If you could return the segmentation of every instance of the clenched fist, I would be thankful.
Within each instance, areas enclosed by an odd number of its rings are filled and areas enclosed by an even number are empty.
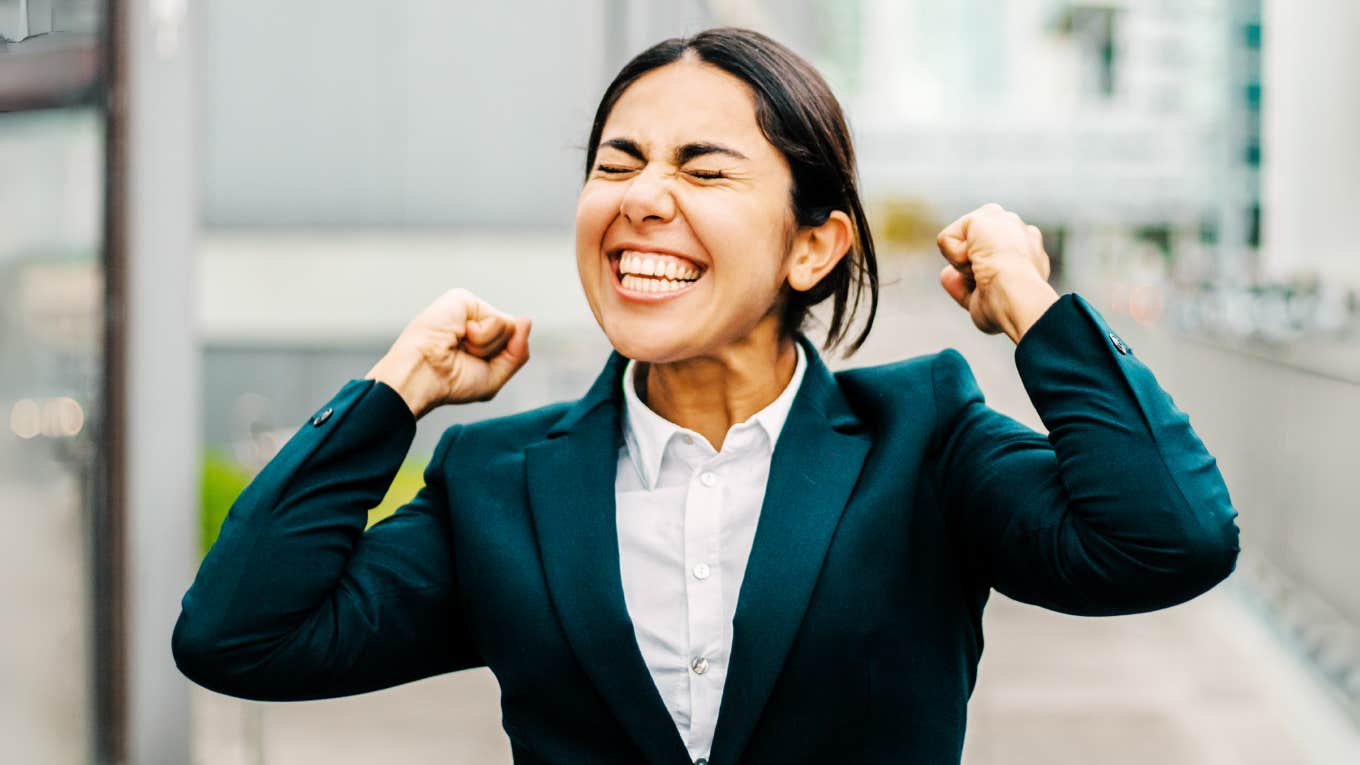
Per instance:
[[[529,359],[528,339],[532,321],[526,317],[514,318],[499,311],[467,290],[456,288],[445,292],[408,324],[385,355],[365,376],[386,383],[400,394],[417,419],[440,405],[490,400]]]
[[[1047,282],[1050,271],[1049,258],[1044,249],[1040,230],[997,204],[989,203],[963,216],[942,230],[937,238],[937,245],[949,263],[940,273],[941,285],[952,298],[968,311],[974,323],[980,330],[992,334],[1004,332],[1017,343],[1026,331],[1059,296]]]

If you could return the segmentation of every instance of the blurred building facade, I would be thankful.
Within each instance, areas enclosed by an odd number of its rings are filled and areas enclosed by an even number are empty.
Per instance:
[[[1249,283],[1260,269],[1260,0],[1076,3],[1057,0],[940,3],[887,0],[727,0],[657,3],[628,0],[462,5],[416,0],[385,8],[344,0],[321,15],[309,7],[219,1],[206,3],[200,115],[204,126],[203,219],[207,232],[284,229],[320,232],[475,229],[558,237],[567,249],[584,142],[598,94],[624,60],[656,39],[728,23],[764,29],[808,56],[825,72],[845,104],[856,136],[866,196],[880,210],[905,209],[935,228],[986,201],[1001,201],[1044,228],[1062,276],[1071,285]],[[215,314],[207,318],[209,338],[230,340],[231,321]],[[576,295],[565,295],[566,312],[581,316]]]

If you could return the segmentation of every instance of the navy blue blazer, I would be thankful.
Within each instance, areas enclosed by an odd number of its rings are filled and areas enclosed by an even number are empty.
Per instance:
[[[1152,374],[1083,298],[1068,292],[1046,311],[1014,349],[1019,374],[1049,433],[1042,435],[987,406],[964,358],[953,349],[879,366],[830,373],[805,335],[809,366],[776,445],[766,492],[733,624],[733,646],[710,759],[712,763],[958,763],[983,640],[980,621],[991,587],[1020,601],[1071,614],[1112,615],[1160,609],[1198,596],[1231,573],[1239,550],[1235,511],[1214,460]],[[365,532],[366,511],[381,500],[413,441],[416,420],[393,389],[371,380],[349,380],[258,474],[237,500],[185,597],[172,639],[175,661],[188,678],[219,692],[252,699],[301,700],[360,693],[466,668],[488,665],[500,682],[503,725],[518,763],[688,763],[687,753],[638,650],[621,587],[613,498],[625,359],[614,351],[584,398],[448,429],[442,434],[415,499]]]

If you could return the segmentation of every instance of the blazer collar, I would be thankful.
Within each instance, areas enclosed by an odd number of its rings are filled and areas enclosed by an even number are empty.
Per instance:
[[[593,684],[651,763],[688,764],[688,753],[643,660],[625,604],[620,573],[614,496],[618,450],[622,442],[622,373],[629,360],[614,350],[588,392],[550,428],[545,439],[527,447],[525,454],[530,507],[551,598],[568,640]],[[733,644],[710,760],[720,763],[737,762],[749,740],[800,625],[834,531],[854,487],[870,445],[865,424],[854,414],[810,340],[800,332],[796,337],[807,355],[804,376],[774,449],[766,491],[733,622]]]
[[[638,471],[642,485],[651,490],[656,487],[667,446],[675,435],[688,433],[698,439],[703,437],[664,418],[643,403],[637,393],[634,380],[638,362],[629,359],[623,372],[622,388],[623,402],[623,429],[631,460]],[[771,451],[778,438],[805,373],[806,355],[801,343],[795,343],[796,359],[794,371],[784,390],[770,403],[737,427],[758,427],[765,432]]]
[[[806,384],[800,385],[794,403],[795,408],[801,404],[822,415],[837,430],[855,431],[862,430],[862,424],[840,393],[835,377],[825,365],[811,340],[803,332],[795,334],[795,339],[803,349],[804,376],[810,380]],[[576,427],[580,421],[600,406],[611,402],[622,407],[622,374],[631,360],[613,349],[603,367],[584,396],[578,400],[556,421],[550,426],[546,435],[549,439],[568,433]],[[804,388],[813,389],[804,394]]]

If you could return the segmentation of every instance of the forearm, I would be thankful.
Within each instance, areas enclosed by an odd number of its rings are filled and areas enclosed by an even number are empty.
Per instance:
[[[415,420],[419,419],[434,407],[434,401],[437,396],[441,380],[428,366],[410,352],[395,349],[384,355],[364,377],[383,382],[401,397]]]
[[[1013,342],[1018,344],[1026,333],[1052,305],[1059,300],[1059,295],[1041,275],[1027,265],[1023,268],[1015,269],[1016,274],[997,281],[995,288],[1003,307],[998,313],[1001,328]]]
[[[393,392],[366,381],[351,381],[321,410],[333,413],[307,422],[251,482],[234,503],[183,602],[174,637],[177,653],[226,674],[261,667],[268,660],[286,657],[285,645],[328,604],[340,583],[367,522],[367,511],[380,503],[407,452],[414,435],[414,421]]]
[[[1016,349],[1016,364],[1031,399],[1046,427],[1068,499],[1068,510],[1082,527],[1061,543],[1073,545],[1093,570],[1107,573],[1112,589],[1148,603],[1175,602],[1190,597],[1227,576],[1238,553],[1236,515],[1215,460],[1147,367],[1132,354],[1086,302],[1070,294],[1033,323]]]
[[[1013,598],[1071,614],[1102,615],[1153,610],[1195,597],[1230,573],[1238,551],[1235,513],[1213,459],[1142,363],[1116,351],[1098,314],[1075,295],[1068,295],[1053,304],[1028,330],[1016,350],[1016,364],[1034,405],[1050,431],[1043,435],[988,407],[962,356],[950,350],[939,355],[933,371],[941,440],[930,466],[949,520],[964,545],[967,563],[980,579]]]

